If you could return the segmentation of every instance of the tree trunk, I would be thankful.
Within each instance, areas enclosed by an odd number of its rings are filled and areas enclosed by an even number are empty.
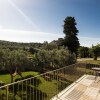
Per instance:
[[[97,56],[94,56],[94,60],[97,60]]]
[[[11,83],[13,83],[13,75],[11,74],[10,73],[11,77]]]

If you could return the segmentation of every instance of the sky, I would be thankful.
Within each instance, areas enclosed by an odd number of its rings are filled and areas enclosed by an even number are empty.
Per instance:
[[[75,17],[77,24],[76,26],[79,31],[78,36],[81,46],[87,46],[89,47],[98,43],[100,43],[100,0],[0,0],[0,40],[14,41],[17,42],[42,42],[47,41],[49,42],[53,40],[57,40],[59,38],[64,38],[63,30],[64,20],[67,16],[70,16]]]

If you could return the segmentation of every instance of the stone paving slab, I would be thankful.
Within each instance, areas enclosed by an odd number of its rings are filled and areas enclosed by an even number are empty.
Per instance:
[[[91,75],[85,75],[83,76],[78,80],[72,84],[67,88],[56,96],[51,99],[52,100],[100,100],[100,82],[98,82],[95,80],[95,76]]]

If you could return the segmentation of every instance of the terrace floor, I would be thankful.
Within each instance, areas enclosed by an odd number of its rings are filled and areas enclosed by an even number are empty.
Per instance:
[[[100,100],[100,80],[99,82],[100,78],[100,77],[96,77],[98,78],[95,80],[95,76],[91,75],[85,75],[83,76],[72,84],[57,95],[50,100]]]

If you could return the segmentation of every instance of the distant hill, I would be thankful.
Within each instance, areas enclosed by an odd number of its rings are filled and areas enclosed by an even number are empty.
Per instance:
[[[4,49],[9,48],[14,48],[12,49],[16,48],[15,49],[21,48],[20,49],[24,48],[35,47],[33,48],[38,48],[42,46],[42,43],[26,43],[16,42],[12,42],[8,41],[0,40],[0,48]]]

